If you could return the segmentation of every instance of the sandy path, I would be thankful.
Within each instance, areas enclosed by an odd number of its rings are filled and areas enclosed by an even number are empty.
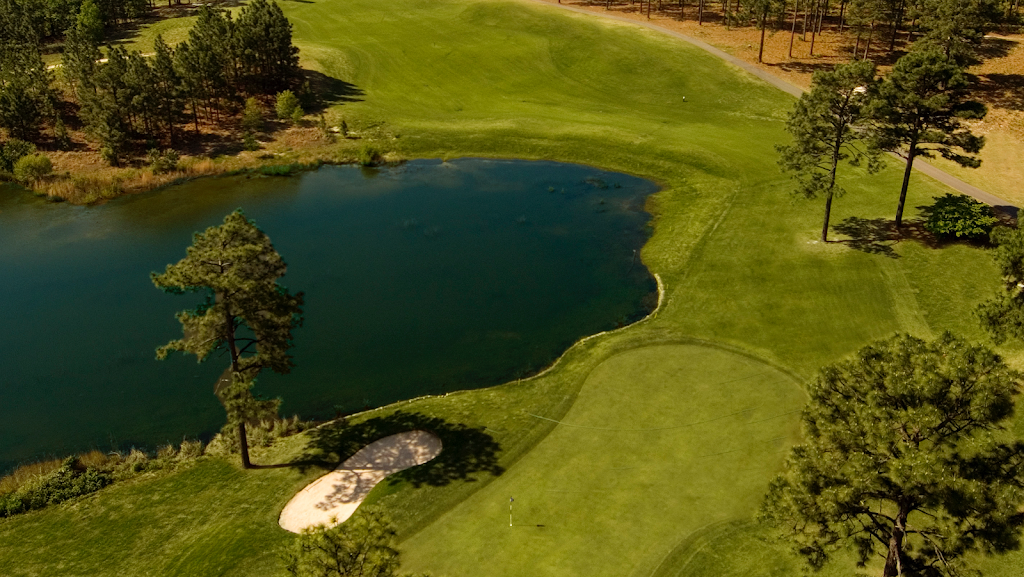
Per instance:
[[[742,60],[699,39],[648,20],[644,20],[638,15],[629,16],[613,14],[601,10],[596,5],[588,8],[557,3],[550,0],[534,0],[534,1],[569,11],[627,23],[658,31],[689,43],[753,75],[793,96],[798,97],[803,93],[804,89],[779,76],[765,70],[752,63]],[[918,158],[914,163],[914,169],[952,188],[958,192],[972,197],[1016,218],[1019,209],[1010,202],[970,184]],[[903,156],[890,152],[895,157],[903,161]]]
[[[320,524],[334,526],[347,520],[355,511],[373,487],[390,475],[408,468],[428,462],[437,456],[442,450],[441,440],[434,434],[420,430],[401,433],[380,439],[364,447],[334,470],[311,483],[293,497],[283,509],[279,521],[280,527],[295,533]]]

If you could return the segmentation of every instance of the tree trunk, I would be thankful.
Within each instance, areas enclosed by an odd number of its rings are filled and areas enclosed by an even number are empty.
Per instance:
[[[897,9],[892,28],[892,33],[890,42],[889,53],[892,54],[895,49],[895,44],[899,26],[902,22],[905,9],[905,1],[901,1]]]
[[[829,185],[827,191],[823,226],[821,238],[822,242],[827,243],[828,241],[827,237],[830,218],[830,214],[834,193],[834,188],[836,179],[838,163],[839,163],[843,140],[843,131],[840,129],[833,144],[833,154],[831,160],[831,168],[829,176]]]
[[[247,439],[246,426],[244,421],[240,421],[238,424],[238,432],[239,436],[242,465],[244,469],[248,469],[252,468],[247,443]]]
[[[890,540],[888,553],[883,571],[883,577],[895,577],[903,575],[902,550],[903,542],[906,531],[906,523],[908,512],[902,503],[899,512],[895,521]]]
[[[704,4],[705,0],[698,0],[698,24],[702,26],[703,18],[703,12]]]
[[[845,13],[846,1],[842,1],[840,6],[839,23],[839,33],[842,34],[844,27],[844,21]]]
[[[225,321],[228,327],[226,334],[228,350],[231,357],[232,377],[240,372],[239,359],[239,353],[235,341],[235,329],[234,318],[230,311],[230,306],[225,305]],[[244,419],[240,419],[238,425],[238,429],[241,457],[243,468],[247,469],[251,468],[251,464],[248,450],[246,428]]]
[[[809,50],[809,54],[812,58],[814,55],[814,48],[816,37],[816,29],[817,15],[820,9],[820,0],[815,3],[811,24],[811,30],[812,34],[810,46]]]
[[[805,6],[804,17],[802,27],[802,33],[801,37],[802,41],[806,41],[806,36],[808,20],[810,11],[809,6]]]
[[[767,7],[766,7],[761,19],[761,25],[760,44],[759,49],[758,62],[761,63],[762,61],[764,45],[765,35],[768,13]]]
[[[873,34],[876,22],[872,21],[868,37],[866,43],[864,52],[863,59],[867,60],[868,58],[871,42],[873,38]]]
[[[792,53],[795,36],[795,29],[797,24],[799,4],[799,0],[794,0],[794,6],[793,19],[791,33],[791,37],[789,45],[789,54],[788,56],[791,60],[793,57]]]
[[[907,192],[913,164],[916,154],[916,138],[909,147],[906,162],[905,169],[895,221],[897,230],[902,226],[902,219]]]
[[[831,188],[827,191],[823,226],[821,236],[821,241],[826,244],[828,241],[827,237],[829,224],[831,207],[833,199],[833,189]]]

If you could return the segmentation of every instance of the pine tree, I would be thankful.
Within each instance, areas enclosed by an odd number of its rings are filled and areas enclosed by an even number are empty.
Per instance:
[[[97,44],[103,40],[104,34],[104,20],[99,7],[93,0],[84,0],[80,6],[76,22],[76,26],[86,39]]]
[[[1024,229],[1013,229],[1006,227],[996,227],[991,234],[992,242],[998,246],[992,253],[1002,277],[1003,287],[995,297],[981,304],[977,311],[982,326],[998,345],[1010,339],[1024,341]]]
[[[760,516],[781,528],[813,567],[822,567],[832,552],[852,544],[861,567],[873,557],[884,559],[883,576],[959,576],[963,557],[973,551],[1007,551],[1019,547],[1024,516],[1024,444],[1001,432],[1013,414],[1014,400],[1023,376],[1008,367],[998,355],[983,347],[967,343],[946,333],[931,343],[903,334],[864,347],[853,358],[823,368],[809,387],[810,399],[803,412],[804,442],[792,448],[784,473],[771,482]]]
[[[56,98],[51,87],[51,75],[44,64],[37,44],[29,38],[22,40],[9,38],[0,40],[0,127],[6,128],[12,137],[25,140],[35,139],[45,118],[53,117]]]
[[[85,91],[95,93],[96,89],[95,78],[98,66],[98,62],[102,57],[97,45],[88,34],[78,24],[67,30],[63,53],[61,71],[76,97],[81,97],[81,91]]]
[[[228,86],[237,86],[237,77],[235,59],[232,50],[234,26],[226,12],[205,6],[199,12],[196,22],[190,30],[187,42],[177,46],[175,63],[178,73],[182,79],[185,90],[194,108],[201,103],[206,110],[208,120],[213,122],[213,112],[220,110],[220,100],[229,96]],[[193,113],[197,118],[198,112],[194,109]]]
[[[162,36],[158,35],[154,44],[155,53],[152,61],[154,100],[154,111],[156,116],[162,124],[172,146],[175,142],[176,125],[182,120],[183,100],[181,94],[181,87],[182,83],[174,66],[174,53],[163,40]]]
[[[961,67],[935,48],[924,48],[911,52],[899,59],[891,72],[881,85],[871,111],[876,124],[874,134],[876,145],[883,149],[903,152],[906,156],[905,170],[895,220],[897,228],[901,226],[905,202],[914,160],[919,156],[932,158],[936,153],[965,167],[977,168],[981,161],[974,156],[984,146],[984,138],[976,136],[963,126],[962,120],[966,118],[983,118],[986,111],[982,104],[968,100],[967,79]]]
[[[277,4],[266,0],[253,0],[241,10],[236,21],[233,48],[241,75],[240,84],[247,94],[258,94],[275,93],[288,86],[299,77],[298,50],[292,43],[292,26]]]
[[[195,235],[184,259],[168,266],[163,274],[152,273],[151,278],[157,287],[171,294],[197,292],[206,293],[206,300],[195,309],[181,312],[176,316],[182,325],[183,337],[157,349],[157,359],[163,359],[172,351],[194,354],[201,363],[217,350],[225,350],[230,356],[229,377],[218,391],[227,412],[230,425],[238,429],[243,467],[250,467],[245,424],[265,415],[274,405],[253,398],[251,389],[259,373],[266,368],[280,374],[288,373],[294,365],[289,349],[292,343],[292,330],[302,324],[303,293],[291,294],[277,282],[286,273],[286,265],[266,235],[238,210],[226,216],[222,225],[212,227]]]
[[[865,130],[867,121],[865,110],[874,91],[875,79],[875,66],[867,61],[858,61],[836,67],[832,72],[818,72],[814,74],[810,91],[804,93],[796,104],[787,122],[787,129],[794,138],[794,144],[777,147],[781,155],[779,163],[783,170],[795,172],[794,177],[800,183],[799,194],[811,199],[820,195],[825,196],[825,210],[821,236],[821,241],[826,243],[833,197],[844,194],[844,190],[836,184],[838,166],[844,159],[855,165],[865,158],[870,172],[880,168],[877,149],[867,142]]]
[[[965,66],[976,62],[976,50],[986,34],[1000,18],[999,6],[995,0],[928,0],[916,4],[915,16],[925,33],[919,43],[937,48],[960,65]]]

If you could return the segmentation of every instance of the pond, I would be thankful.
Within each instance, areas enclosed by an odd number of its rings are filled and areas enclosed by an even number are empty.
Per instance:
[[[167,295],[153,287],[148,274],[182,258],[194,232],[219,223],[228,212],[240,207],[268,234],[289,266],[283,285],[306,294],[305,325],[296,331],[293,352],[297,366],[289,376],[261,375],[256,393],[283,399],[282,414],[319,419],[418,396],[493,385],[540,371],[579,338],[643,318],[656,304],[656,284],[638,256],[649,235],[649,216],[643,209],[646,197],[658,189],[653,182],[583,166],[544,162],[466,159],[447,162],[423,160],[381,169],[330,166],[295,177],[230,177],[201,180],[88,208],[50,203],[7,187],[0,195],[0,472],[23,460],[95,448],[107,450],[154,446],[217,432],[225,418],[211,388],[227,362],[220,356],[201,364],[178,353],[165,361],[155,361],[154,348],[181,335],[173,313],[197,305],[199,297]]]

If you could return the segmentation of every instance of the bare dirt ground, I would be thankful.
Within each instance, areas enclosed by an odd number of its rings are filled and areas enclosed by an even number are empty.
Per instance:
[[[423,464],[435,458],[442,450],[441,440],[434,434],[424,431],[416,430],[389,436],[378,440],[364,447],[334,470],[314,481],[293,497],[282,511],[279,520],[280,527],[295,533],[319,525],[332,526],[342,523],[352,515],[373,488],[388,476],[411,467]]]
[[[682,21],[678,4],[664,2],[662,11],[658,11],[656,1],[648,19],[646,4],[642,12],[639,4],[613,3],[606,9],[604,3],[572,0],[538,0],[554,4],[559,3],[597,13],[611,13],[631,20],[646,22],[702,40],[734,56],[803,88],[809,88],[813,71],[830,69],[837,64],[850,61],[858,36],[847,28],[841,35],[838,31],[838,18],[827,19],[821,34],[813,37],[813,55],[811,54],[812,34],[802,35],[803,21],[798,19],[795,35],[791,35],[791,18],[785,29],[767,31],[762,63],[757,63],[760,32],[755,26],[727,27],[720,12],[705,9],[703,24],[698,24],[696,5],[688,1]],[[969,70],[976,78],[975,97],[989,106],[989,114],[984,120],[972,123],[972,129],[978,134],[986,136],[987,144],[981,155],[982,167],[978,169],[965,169],[942,159],[930,161],[936,166],[971,184],[1019,205],[1024,204],[1024,190],[1019,185],[1024,179],[1024,110],[1024,34],[1007,32],[988,34],[981,49],[982,62]],[[879,65],[879,71],[884,74],[907,47],[906,33],[897,34],[894,53],[889,52],[890,42],[886,39],[873,38],[868,56]],[[862,56],[866,46],[866,36],[860,40],[858,53]]]

